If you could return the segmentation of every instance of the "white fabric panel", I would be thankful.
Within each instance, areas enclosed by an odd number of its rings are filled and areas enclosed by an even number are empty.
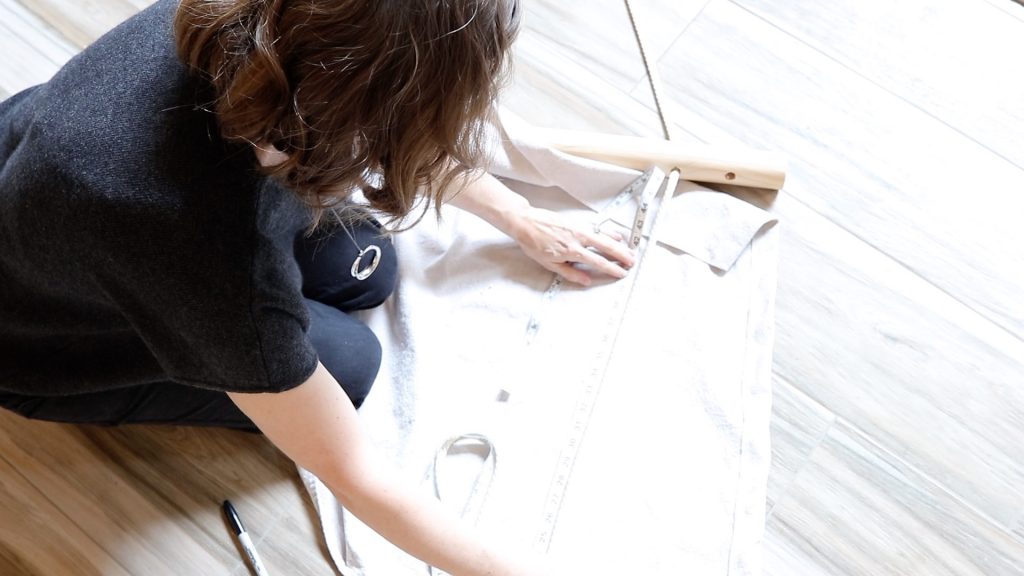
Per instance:
[[[598,282],[588,289],[564,285],[554,295],[544,295],[554,276],[525,257],[514,243],[472,215],[446,208],[441,223],[428,216],[418,227],[395,238],[401,262],[399,287],[392,299],[364,317],[382,341],[385,358],[378,381],[360,413],[373,442],[398,465],[409,481],[430,492],[434,453],[452,434],[481,433],[492,440],[498,456],[494,476],[485,486],[477,525],[481,532],[513,545],[535,549],[544,526],[552,526],[548,553],[580,574],[711,575],[758,576],[769,458],[770,383],[777,240],[771,215],[738,199],[683,182],[658,225],[659,246],[650,249],[638,274],[625,314],[614,313],[632,279]],[[494,172],[534,203],[588,222],[639,174],[634,171],[566,156],[529,141],[529,127],[507,117]],[[426,567],[394,548],[344,511],[314,476],[300,470],[320,514],[329,551],[345,576],[396,576],[427,573]],[[564,458],[582,388],[594,383],[596,356],[611,334],[618,334],[586,426],[557,516],[544,517],[552,511],[551,483]],[[482,466],[472,449],[447,460],[445,501],[458,511]],[[636,205],[628,202],[614,216],[627,233]],[[508,402],[497,402],[500,390],[509,393]]]

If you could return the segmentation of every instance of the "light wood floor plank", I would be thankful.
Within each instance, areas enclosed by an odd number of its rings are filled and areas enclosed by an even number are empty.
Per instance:
[[[791,162],[786,190],[1020,337],[1024,335],[1024,306],[1018,294],[1024,293],[1024,228],[1018,222],[1024,211],[1024,171],[980,146],[925,113],[726,0],[714,0],[664,58],[663,73],[676,106],[746,140],[751,145],[788,152]],[[687,128],[699,137],[705,137],[696,127]]]
[[[779,325],[775,351],[775,373],[827,408],[847,420],[970,503],[1008,527],[1024,499],[1024,446],[1018,441],[1024,434],[1024,390],[1019,386],[1024,369],[1024,343],[1012,337],[895,262],[845,232],[785,194],[776,204],[784,229],[776,319]]]
[[[841,421],[830,433],[796,480],[797,486],[776,506],[767,528],[765,576],[791,576],[795,574],[839,576],[915,575],[942,576],[1016,576],[1024,572],[1024,541],[999,529],[900,460]]]
[[[222,444],[210,450],[211,459],[204,458],[203,447],[180,442],[166,443],[157,442],[155,431],[141,432],[138,442],[130,440],[131,429],[115,431],[28,421],[6,412],[0,415],[0,454],[67,517],[53,519],[81,530],[132,574],[198,574],[222,572],[240,562],[228,530],[219,512],[220,499],[233,492],[223,485],[232,484],[241,493],[246,485],[265,491],[260,475],[250,478],[251,468],[242,461],[230,462],[232,451]],[[270,527],[279,505],[254,526]],[[205,442],[218,436],[215,432],[198,436]]]
[[[576,60],[549,39],[528,29],[523,29],[515,52],[514,83],[502,98],[502,103],[534,125],[546,127],[596,131],[608,133],[660,137],[658,117],[652,110],[606,81],[598,72]]]
[[[315,512],[310,504],[308,514],[294,512],[282,517],[280,522],[276,523],[272,529],[254,543],[269,574],[321,575],[336,574],[317,523],[314,531],[311,522],[316,522]],[[231,572],[234,576],[251,576],[248,565],[241,565]],[[290,511],[298,511],[298,508],[286,508]]]
[[[195,528],[203,532],[204,537],[233,549],[234,545],[221,515],[220,506],[224,499],[232,500],[254,539],[260,539],[285,520],[298,527],[304,510],[312,510],[293,465],[262,436],[229,431],[166,427],[130,427],[111,429],[83,427],[81,431],[98,452],[117,464],[122,474],[133,482],[144,485],[151,498],[161,499],[181,517],[195,523]],[[293,530],[294,538],[284,543],[292,550],[315,553],[317,528],[308,514],[302,530]],[[282,515],[281,510],[289,510],[289,514]]]
[[[771,427],[772,461],[767,493],[767,510],[770,515],[774,506],[784,495],[799,472],[807,462],[815,448],[819,445],[835,421],[835,415],[779,377],[774,377],[772,387],[772,416]]]
[[[1024,74],[1010,72],[1019,66],[1017,55],[1024,53],[1024,22],[1007,16],[1006,12],[982,0],[907,0],[899,2],[859,2],[852,0],[829,0],[810,3],[775,2],[768,0],[733,0],[788,33],[945,122],[1024,169]]]
[[[202,513],[219,517],[219,503],[225,497],[231,499],[241,514],[271,574],[328,574],[332,570],[314,507],[299,479],[293,463],[271,445],[264,437],[223,431],[181,430],[180,432],[196,436],[190,445],[207,444],[212,464],[200,458],[199,463],[203,470],[189,491],[204,491],[207,496],[202,500],[213,505],[204,507]],[[225,524],[210,520],[215,537],[228,537]],[[248,574],[245,564],[240,561],[236,571],[241,574]],[[166,450],[172,453],[179,442],[166,442]],[[172,475],[174,470],[156,471],[159,478]],[[206,438],[211,432],[215,435],[215,443]],[[242,550],[232,541],[240,559]],[[148,439],[140,438],[138,443],[146,444]]]
[[[45,576],[59,574],[93,575],[100,576],[129,574],[122,566],[70,520],[14,466],[8,463],[0,451],[0,539],[0,574],[15,576]]]
[[[286,459],[261,436],[227,431],[163,427],[135,427],[115,428],[77,427],[27,421],[4,412],[0,416],[0,453],[12,459],[20,473],[57,503],[62,514],[47,512],[44,503],[26,503],[41,516],[53,516],[68,530],[85,530],[109,556],[135,574],[217,573],[244,568],[240,552],[219,510],[224,498],[233,500],[255,541],[264,541],[260,552],[280,560],[277,572],[287,572],[290,564],[298,563],[330,570],[314,512],[291,462]],[[28,527],[33,538],[45,537],[47,532]],[[69,469],[76,471],[69,480],[60,476]],[[20,552],[23,546],[10,546]]]
[[[144,0],[17,0],[60,33],[80,49],[89,45],[101,35],[152,2]]]
[[[44,82],[50,78],[62,65],[76,53],[77,49],[16,0],[0,0],[0,58],[2,69],[0,76],[0,97],[13,94],[27,87]]]
[[[623,92],[629,92],[645,75],[641,57],[623,0],[534,0],[521,3],[526,9],[523,19],[523,28],[548,39],[552,55],[566,56],[592,72],[599,74],[609,84]],[[645,0],[633,3],[638,22],[650,52],[649,58],[656,62],[688,24],[701,10],[708,0]]]

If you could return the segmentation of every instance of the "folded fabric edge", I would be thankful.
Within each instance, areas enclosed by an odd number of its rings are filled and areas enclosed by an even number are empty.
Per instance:
[[[497,152],[491,170],[494,175],[541,187],[558,187],[595,212],[604,210],[613,198],[640,176],[640,172],[611,164],[574,156],[553,149],[531,134],[532,126],[507,108],[501,107],[493,125],[492,145]],[[718,192],[689,181],[681,181],[668,207],[658,239],[662,244],[690,255],[723,272],[729,271],[760,230],[777,223],[777,218],[768,212],[730,194]],[[631,228],[636,207],[634,203],[626,203],[610,217],[620,225]],[[599,179],[593,178],[595,173],[602,175]],[[644,235],[649,235],[649,226]]]

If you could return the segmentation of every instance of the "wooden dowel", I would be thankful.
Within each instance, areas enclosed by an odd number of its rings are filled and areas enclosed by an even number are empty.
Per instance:
[[[532,131],[538,140],[562,152],[640,170],[656,165],[666,172],[676,169],[680,170],[683,179],[696,182],[729,184],[778,190],[782,188],[785,180],[787,162],[784,156],[774,152],[742,148],[672,142],[647,138],[568,130],[533,127]]]

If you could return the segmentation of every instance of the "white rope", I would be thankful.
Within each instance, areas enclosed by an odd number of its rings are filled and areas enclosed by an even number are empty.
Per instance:
[[[486,435],[474,433],[453,435],[443,443],[436,452],[432,468],[433,484],[435,497],[442,502],[442,472],[445,462],[453,452],[456,446],[467,443],[475,443],[483,447],[486,451],[479,473],[475,478],[460,512],[459,517],[473,527],[477,522],[495,475],[497,467],[497,453],[493,442]],[[427,565],[428,573],[432,576],[447,576],[446,572],[429,565]]]

